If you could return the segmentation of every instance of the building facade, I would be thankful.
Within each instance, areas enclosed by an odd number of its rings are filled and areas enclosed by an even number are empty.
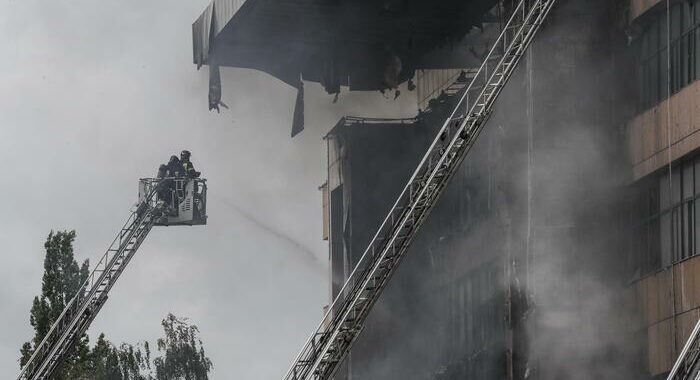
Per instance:
[[[429,218],[366,324],[366,328],[336,379],[533,379],[650,378],[661,373],[649,355],[652,339],[642,325],[637,287],[629,271],[634,255],[628,252],[636,207],[631,199],[642,179],[634,177],[625,145],[629,145],[631,123],[639,109],[639,91],[629,96],[638,79],[628,66],[636,63],[637,37],[630,44],[628,19],[631,9],[620,2],[561,1],[499,100],[494,116]],[[331,282],[336,290],[353,267],[352,254],[361,253],[390,206],[447,114],[456,94],[443,93],[400,135],[390,131],[393,120],[370,127],[361,122],[342,123],[345,132],[329,134],[329,195],[342,183],[344,202],[328,209],[330,223],[341,214],[344,222],[335,224],[338,232],[330,234]],[[346,139],[382,142],[378,144],[346,144]],[[388,153],[396,146],[404,150],[401,154]]]
[[[634,184],[632,216],[634,232],[629,249],[631,286],[640,310],[639,333],[645,340],[646,361],[649,374],[661,376],[669,370],[698,318],[700,302],[700,264],[698,260],[700,228],[697,223],[700,212],[696,194],[700,189],[700,163],[698,159],[700,116],[698,108],[700,101],[700,22],[700,1],[680,1],[668,3],[661,1],[632,1],[630,9],[634,40],[631,47],[636,55],[635,65],[637,102],[634,115],[627,124],[627,145]]]
[[[336,376],[337,380],[402,379],[663,379],[700,314],[700,152],[700,0],[560,0],[501,96],[488,126],[439,201],[370,316],[362,335]],[[329,299],[336,296],[371,237],[429,145],[487,43],[513,2],[509,0],[447,1],[445,7],[430,7],[431,2],[382,0],[376,2],[322,1],[278,2],[214,0],[193,26],[194,62],[199,65],[244,67],[262,70],[299,89],[296,109],[303,108],[303,81],[319,82],[332,94],[341,88],[383,91],[409,79],[417,89],[419,114],[410,119],[342,118],[328,135],[328,180],[323,186],[324,236],[329,242]]]

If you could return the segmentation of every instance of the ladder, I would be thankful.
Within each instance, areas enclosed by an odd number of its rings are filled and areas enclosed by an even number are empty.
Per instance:
[[[699,320],[692,331],[678,358],[668,376],[666,380],[696,380],[700,378],[700,349],[700,320]]]
[[[150,231],[153,226],[163,214],[164,207],[160,204],[153,202],[157,189],[153,189],[148,195],[131,214],[113,241],[96,266],[49,330],[19,374],[17,380],[44,380],[49,379],[52,373],[62,361],[65,355],[73,345],[85,332],[106,301],[109,292]]]
[[[440,195],[473,145],[491,115],[495,102],[515,68],[554,5],[555,0],[520,0],[485,59],[462,94],[456,106],[439,131],[436,137],[366,249],[319,325],[306,342],[286,374],[283,380],[330,380],[363,329],[366,318],[406,252],[411,242],[431,211]]]

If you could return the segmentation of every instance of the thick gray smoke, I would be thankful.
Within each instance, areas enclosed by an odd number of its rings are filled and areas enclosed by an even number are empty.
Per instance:
[[[634,309],[629,303],[626,267],[625,187],[631,177],[620,132],[631,99],[618,96],[626,77],[621,72],[625,48],[621,30],[614,29],[618,18],[613,4],[572,0],[560,3],[552,21],[532,53],[526,75],[526,85],[533,95],[529,106],[532,116],[529,180],[531,195],[527,237],[531,266],[528,284],[532,305],[528,332],[532,353],[527,367],[542,379],[639,379],[641,352],[633,338],[632,324]]]
[[[625,258],[624,193],[630,177],[619,129],[631,100],[619,96],[625,45],[613,4],[580,0],[561,1],[499,101],[494,117],[439,203],[376,308],[350,359],[352,379],[447,379],[460,378],[491,379],[639,379],[641,353],[629,330],[634,310],[628,303]]]
[[[0,3],[0,84],[0,155],[6,163],[4,175],[8,185],[1,187],[0,196],[8,201],[0,241],[4,249],[0,257],[0,300],[4,310],[0,339],[0,378],[9,379],[18,374],[19,347],[34,335],[28,319],[33,297],[41,292],[43,240],[51,229],[76,229],[76,255],[79,260],[90,258],[93,264],[117,232],[136,199],[137,179],[155,174],[158,164],[185,148],[192,151],[194,163],[209,181],[208,225],[204,227],[154,229],[111,293],[110,299],[88,332],[93,338],[101,331],[114,343],[155,340],[162,331],[159,322],[167,312],[191,318],[200,327],[207,352],[214,364],[213,379],[267,379],[280,377],[321,316],[322,305],[326,302],[326,274],[313,262],[325,261],[327,252],[323,241],[320,184],[325,180],[325,143],[321,138],[342,114],[359,114],[368,109],[377,116],[386,115],[388,110],[416,108],[408,90],[397,100],[341,93],[338,105],[316,84],[307,85],[307,129],[294,139],[288,138],[296,91],[265,73],[222,67],[223,99],[231,108],[219,114],[207,111],[207,72],[192,65],[192,23],[210,1],[175,2],[75,1]],[[227,206],[223,200],[230,200],[239,210]]]
[[[103,331],[115,342],[154,339],[159,332],[158,320],[167,312],[190,316],[201,328],[208,353],[215,364],[214,378],[266,379],[279,377],[320,317],[326,295],[325,278],[308,261],[326,257],[321,235],[321,199],[316,190],[325,177],[325,146],[320,137],[343,115],[386,117],[415,116],[415,98],[405,87],[397,102],[377,94],[342,93],[336,105],[317,84],[306,84],[306,130],[292,141],[288,139],[295,91],[265,74],[222,68],[223,99],[232,109],[219,115],[206,111],[207,74],[191,65],[191,23],[209,2],[96,2],[6,2],[0,6],[0,46],[7,57],[0,62],[0,121],[2,154],[11,186],[3,186],[0,195],[8,201],[3,229],[0,299],[5,309],[5,329],[0,330],[0,378],[16,376],[18,347],[32,335],[27,319],[32,297],[40,291],[42,239],[51,229],[76,228],[78,258],[97,257],[134,201],[137,177],[152,175],[161,160],[185,147],[193,151],[196,165],[210,179],[210,223],[206,228],[155,230],[117,286],[91,331]],[[611,165],[618,157],[620,144],[613,140],[616,112],[601,108],[611,94],[613,59],[605,53],[607,37],[597,36],[602,19],[593,11],[606,1],[562,0],[551,25],[544,30],[532,58],[530,83],[523,64],[499,103],[497,114],[436,210],[374,312],[352,357],[354,379],[443,379],[469,373],[472,379],[504,379],[504,354],[509,340],[525,357],[514,358],[516,379],[524,376],[562,379],[627,378],[630,351],[618,312],[623,281],[616,265],[622,254],[615,228],[608,228],[627,171]],[[506,293],[515,301],[510,322],[503,321]],[[532,84],[532,114],[528,114],[528,83]],[[233,199],[234,213],[222,199]]]

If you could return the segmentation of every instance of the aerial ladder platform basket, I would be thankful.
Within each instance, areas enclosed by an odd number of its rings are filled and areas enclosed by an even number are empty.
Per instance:
[[[517,65],[553,7],[556,0],[521,0],[514,7],[512,13],[479,69],[473,76],[470,83],[460,94],[458,103],[444,122],[431,145],[351,273],[317,328],[311,335],[286,373],[283,380],[330,380],[350,350],[364,326],[367,316],[401,261],[413,239],[435,205],[440,195],[455,173],[480,134],[492,113],[495,102]]]
[[[107,300],[109,292],[151,230],[153,226],[190,225],[205,225],[207,220],[206,207],[207,184],[205,179],[175,178],[148,178],[139,180],[139,201],[107,250],[87,278],[48,331],[18,375],[17,380],[48,380],[74,344],[86,331]]]

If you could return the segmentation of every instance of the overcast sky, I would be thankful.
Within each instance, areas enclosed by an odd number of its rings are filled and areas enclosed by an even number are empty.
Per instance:
[[[208,353],[214,363],[213,379],[279,379],[318,320],[327,295],[326,244],[321,239],[321,196],[317,189],[325,180],[326,151],[321,136],[344,114],[371,116],[412,116],[416,100],[404,95],[396,103],[377,94],[345,94],[335,106],[317,85],[307,85],[307,129],[295,139],[289,139],[294,90],[265,74],[248,70],[223,69],[224,100],[233,109],[218,114],[207,111],[207,70],[197,71],[191,60],[191,24],[208,4],[208,0],[178,1],[4,0],[0,5],[0,155],[4,180],[0,190],[4,213],[0,221],[0,319],[0,378],[15,378],[19,346],[33,336],[28,319],[32,298],[40,292],[44,241],[50,230],[76,229],[78,260],[99,258],[121,226],[136,198],[137,178],[154,175],[158,164],[185,148],[192,151],[194,164],[210,182],[209,226],[155,228],[121,278],[89,332],[93,339],[102,331],[115,343],[155,339],[161,332],[159,321],[168,312],[188,317],[199,326]]]

